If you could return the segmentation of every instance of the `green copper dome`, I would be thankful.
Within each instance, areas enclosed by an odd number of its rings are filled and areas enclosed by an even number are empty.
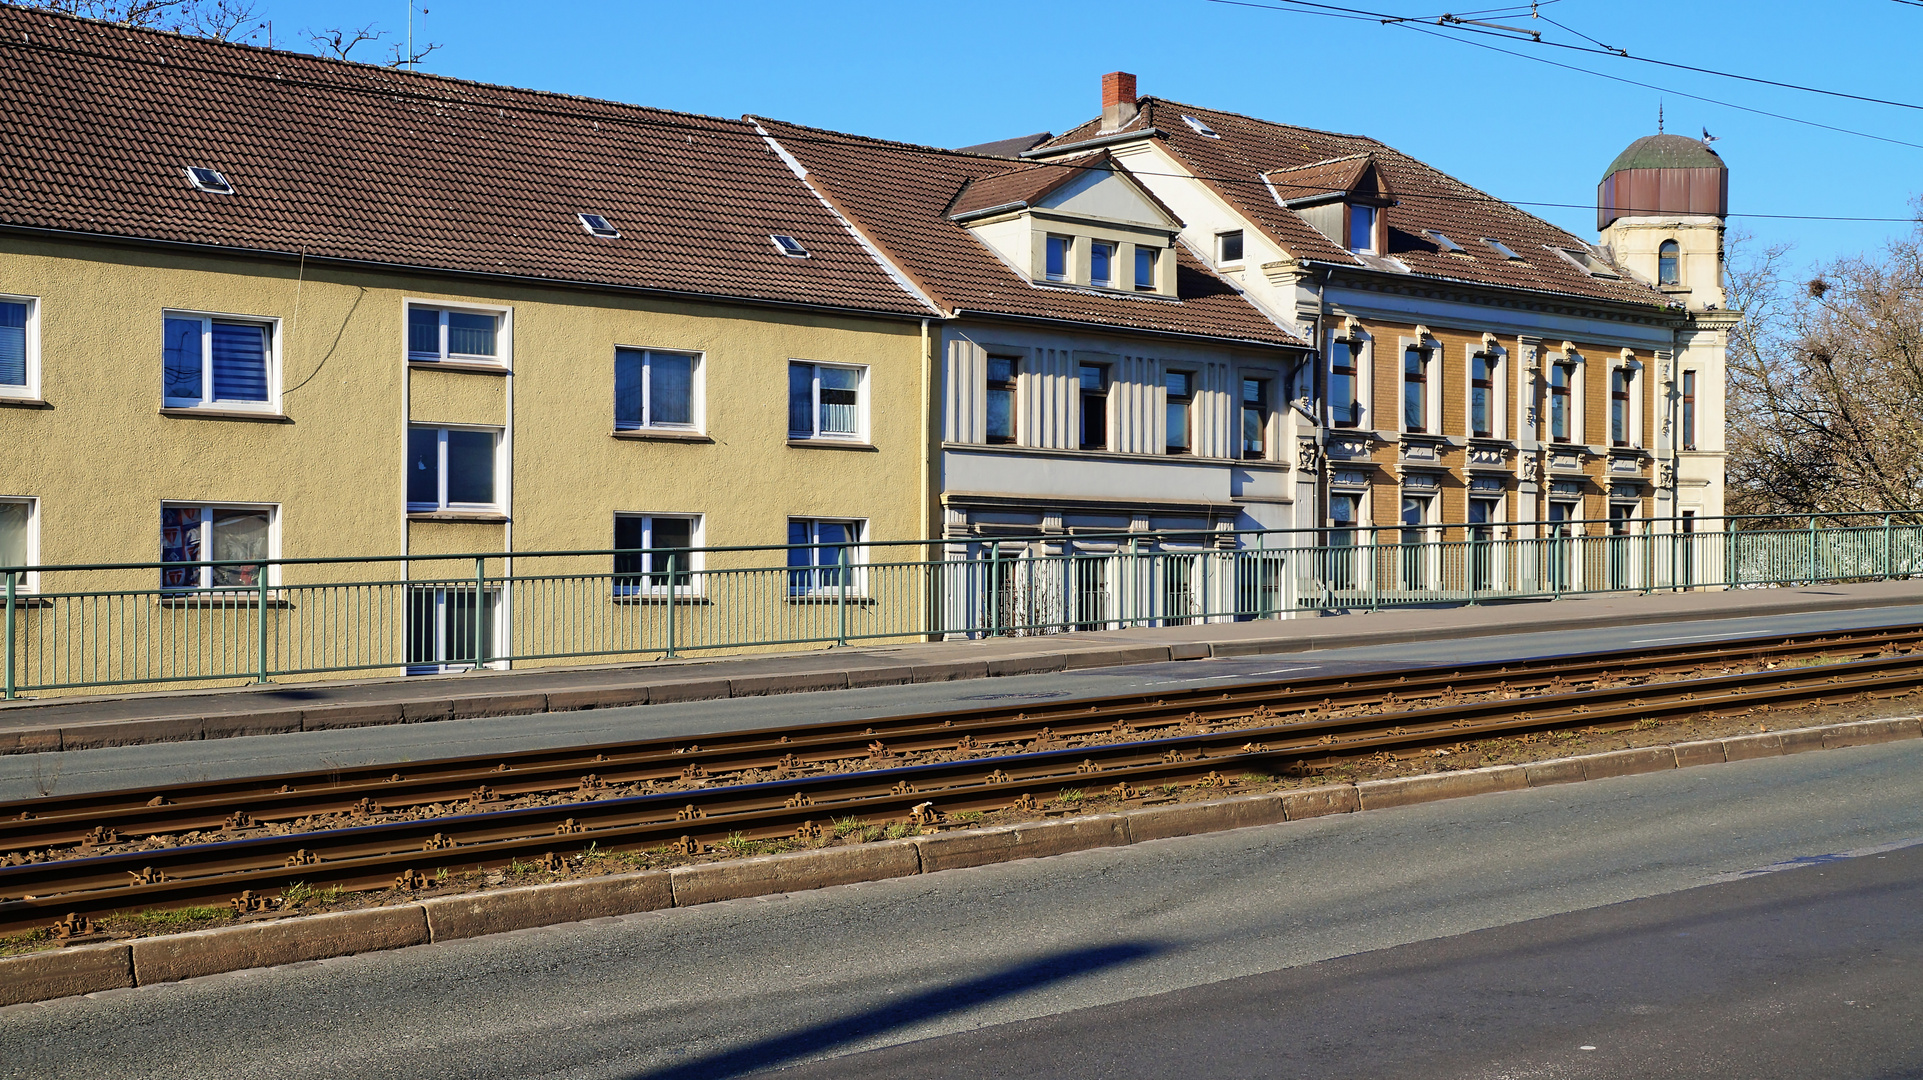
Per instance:
[[[1727,171],[1727,166],[1717,154],[1701,141],[1675,134],[1656,134],[1637,139],[1616,158],[1604,173],[1604,179],[1624,170],[1713,168]]]

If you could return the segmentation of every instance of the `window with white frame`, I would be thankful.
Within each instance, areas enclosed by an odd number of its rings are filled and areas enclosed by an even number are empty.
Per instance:
[[[37,500],[29,498],[0,498],[0,567],[25,567],[37,563],[36,523]],[[32,591],[36,584],[37,573],[25,572],[16,577],[13,584],[16,592]],[[0,595],[4,592],[6,583],[4,576],[0,576]]]
[[[615,522],[614,592],[616,596],[668,595],[671,584],[675,595],[697,595],[700,591],[698,573],[701,569],[699,553],[690,550],[700,545],[702,516],[695,515],[616,514]]]
[[[408,588],[407,627],[407,669],[409,674],[427,674],[470,670],[484,663],[494,667],[498,644],[506,639],[500,590],[492,587],[478,593],[473,582],[449,582],[438,584],[415,584]]]
[[[1374,253],[1377,249],[1377,207],[1360,204],[1349,204],[1347,208],[1348,220],[1348,246],[1351,251],[1362,253]]]
[[[1090,283],[1095,286],[1104,287],[1115,287],[1115,277],[1116,245],[1109,241],[1092,241],[1090,245]]]
[[[32,297],[0,296],[0,397],[37,398],[39,390],[37,320],[38,301]]]
[[[1468,399],[1468,426],[1471,436],[1481,438],[1499,438],[1503,433],[1502,387],[1499,356],[1489,352],[1479,352],[1471,355],[1469,364],[1470,384]]]
[[[1070,281],[1073,243],[1072,238],[1062,235],[1051,234],[1046,237],[1045,246],[1045,263],[1044,270],[1046,279],[1050,281]]]
[[[161,511],[160,561],[165,564],[194,564],[227,563],[234,565],[165,565],[161,571],[161,588],[174,591],[259,588],[263,574],[270,572],[265,562],[272,559],[277,508],[270,505],[192,505],[166,504]]]
[[[1550,442],[1565,443],[1572,441],[1572,435],[1581,426],[1576,412],[1578,383],[1578,369],[1574,363],[1557,362],[1550,365],[1547,391],[1548,399],[1547,420]]]
[[[163,404],[171,409],[203,407],[271,412],[278,408],[279,382],[276,321],[170,310],[164,315],[163,371]]]
[[[698,427],[698,380],[700,372],[700,358],[697,354],[643,349],[617,348],[615,362],[615,430],[667,429],[692,431]]]
[[[1157,289],[1157,279],[1156,275],[1159,252],[1155,249],[1138,243],[1134,248],[1134,288],[1139,291],[1151,291]]]
[[[1682,372],[1681,387],[1681,416],[1680,420],[1681,450],[1697,450],[1697,372],[1692,369],[1687,369]]]
[[[463,511],[498,512],[502,509],[500,453],[501,429],[411,426],[408,433],[406,498],[408,512]]]
[[[865,427],[863,386],[866,376],[866,367],[820,364],[796,361],[789,366],[789,432],[791,438],[859,440]]]
[[[789,592],[791,596],[839,595],[844,588],[850,593],[858,593],[861,583],[859,567],[866,523],[858,520],[807,519],[790,519],[788,529]]]
[[[1342,428],[1355,428],[1361,425],[1363,413],[1362,376],[1365,343],[1359,339],[1351,338],[1332,341],[1330,378],[1328,392],[1331,425]]]
[[[1244,260],[1244,234],[1240,229],[1216,234],[1217,265],[1241,264]]]
[[[1610,403],[1610,442],[1612,446],[1626,448],[1642,446],[1642,410],[1637,387],[1641,364],[1627,358],[1620,363],[1611,365],[1609,379]]]
[[[1404,350],[1402,409],[1402,431],[1413,433],[1425,433],[1429,431],[1430,404],[1431,396],[1429,371],[1431,351],[1412,344]]]
[[[505,313],[493,310],[446,307],[409,303],[407,310],[407,355],[410,362],[445,362],[504,364],[507,360],[502,333]]]

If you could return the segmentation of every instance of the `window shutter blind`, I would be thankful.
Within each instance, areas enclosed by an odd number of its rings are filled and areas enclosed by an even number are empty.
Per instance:
[[[26,386],[26,325],[27,305],[20,303],[0,303],[0,385]]]
[[[215,322],[212,327],[213,392],[214,400],[265,402],[268,398],[266,363],[266,327],[255,324],[239,324]]]

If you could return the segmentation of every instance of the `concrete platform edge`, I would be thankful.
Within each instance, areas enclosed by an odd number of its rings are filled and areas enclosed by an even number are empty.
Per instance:
[[[1787,754],[1923,738],[1923,717],[1858,721],[1585,755],[1531,763],[1298,789],[926,835],[914,838],[439,897],[386,907],[322,914],[0,958],[0,1006],[37,1002],[260,967],[452,941],[549,925],[911,876],[1172,838],[1552,785]],[[1760,737],[1774,739],[1767,754],[1744,753]]]

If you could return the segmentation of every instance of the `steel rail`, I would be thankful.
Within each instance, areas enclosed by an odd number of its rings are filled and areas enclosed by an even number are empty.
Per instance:
[[[896,755],[1031,744],[1043,730],[1060,739],[1099,737],[1113,730],[1115,716],[1126,716],[1136,732],[1188,722],[1221,723],[1265,709],[1275,717],[1489,693],[1513,693],[1606,679],[1640,679],[1700,670],[1706,664],[1742,659],[1756,662],[1834,653],[1859,654],[1923,645],[1923,628],[1910,626],[1791,636],[1775,635],[1729,641],[1429,669],[1391,670],[1175,692],[1152,698],[1138,694],[989,711],[945,711],[872,720],[758,729],[685,739],[652,740],[318,771],[0,803],[0,850],[10,852],[291,821],[317,816],[367,814],[445,804],[483,805],[500,799],[639,783],[686,784],[754,769],[784,775],[823,767],[845,772],[844,763],[868,757],[877,741]]]
[[[1236,775],[1258,766],[1273,771],[1323,760],[1412,751],[1471,739],[1573,726],[1626,726],[1642,719],[1683,714],[1718,714],[1905,694],[1923,687],[1923,662],[1909,654],[1810,667],[1453,704],[1398,712],[1307,720],[1264,727],[719,787],[130,852],[0,868],[0,933],[46,924],[54,916],[229,900],[243,890],[270,891],[298,881],[354,889],[425,883],[425,874],[535,859],[552,864],[558,850],[643,848],[678,843],[691,852],[738,835],[749,839],[807,834],[816,822],[844,815],[901,820],[935,799],[942,814],[1036,805],[1033,793],[1066,784],[1095,786],[1130,800],[1159,785],[1232,784]]]

